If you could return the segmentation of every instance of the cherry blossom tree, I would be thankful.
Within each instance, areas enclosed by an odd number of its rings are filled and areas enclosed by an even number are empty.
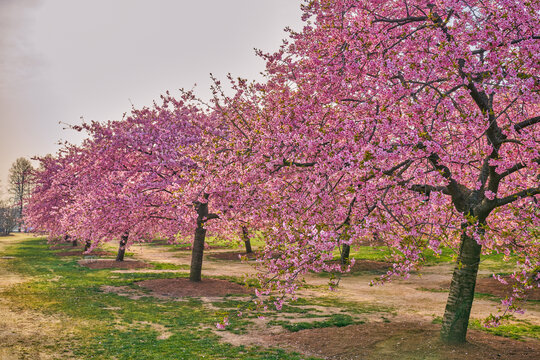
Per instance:
[[[261,54],[267,61],[267,83],[250,85],[237,81],[237,113],[230,114],[239,128],[236,149],[251,161],[250,171],[262,187],[257,192],[264,201],[257,215],[272,214],[274,225],[266,232],[268,243],[266,259],[270,277],[290,291],[296,286],[292,283],[302,271],[327,269],[331,251],[340,246],[376,239],[396,248],[394,267],[382,280],[398,275],[405,276],[423,263],[422,251],[427,248],[439,253],[444,245],[456,249],[457,258],[441,332],[444,341],[461,343],[465,340],[481,253],[497,252],[519,256],[522,270],[513,276],[521,284],[507,302],[508,306],[528,288],[539,285],[539,245],[537,240],[539,179],[540,4],[536,2],[506,1],[393,1],[320,0],[306,2],[303,8],[306,25],[301,33],[291,32],[291,37],[276,54]]]
[[[119,236],[125,245],[157,232],[180,241],[195,231],[190,280],[200,281],[206,231],[225,234],[256,228],[265,237],[266,246],[261,265],[265,294],[277,289],[281,296],[275,304],[279,309],[284,296],[295,291],[300,276],[309,271],[344,271],[348,266],[348,248],[354,244],[385,243],[394,249],[394,265],[380,281],[407,275],[424,264],[423,251],[429,248],[439,254],[444,246],[456,250],[456,263],[440,335],[447,342],[465,342],[481,252],[519,256],[520,271],[513,275],[519,285],[505,303],[507,310],[516,310],[514,302],[539,283],[539,180],[540,4],[536,1],[494,0],[489,2],[456,0],[310,0],[303,4],[305,27],[300,33],[290,32],[290,37],[276,54],[259,54],[268,62],[265,82],[249,83],[243,79],[229,79],[236,95],[226,97],[216,79],[212,104],[200,106],[189,92],[176,99],[167,94],[160,104],[133,111],[124,120],[107,124],[89,123],[79,129],[89,131],[89,140],[80,147],[71,147],[48,165],[54,177],[44,175],[33,198],[60,209],[50,218],[39,205],[29,206],[29,217],[53,233],[75,232],[78,237],[97,239]],[[342,252],[341,263],[332,262],[336,249]]]
[[[49,155],[36,159],[40,164],[38,168],[34,171],[34,177],[35,185],[29,199],[24,211],[24,215],[25,223],[37,233],[45,233],[49,234],[50,239],[64,238],[68,233],[62,226],[61,220],[62,216],[61,210],[71,201],[70,187],[74,184],[61,176],[69,165],[70,158],[65,150],[59,153],[56,157]]]
[[[82,227],[99,239],[105,236],[99,229],[108,229],[109,237],[112,231],[125,240],[129,234],[129,243],[149,237],[149,233],[158,233],[172,241],[184,241],[195,231],[190,279],[194,281],[200,281],[204,245],[208,222],[220,216],[209,211],[209,203],[211,195],[208,191],[216,177],[209,169],[214,165],[208,158],[214,150],[209,140],[212,136],[220,136],[221,130],[213,125],[211,115],[192,103],[192,95],[186,93],[178,100],[168,95],[163,96],[160,104],[140,109],[134,109],[124,120],[102,124],[96,122],[84,124],[76,129],[88,131],[88,162],[78,162],[91,173],[79,190],[80,200],[76,202],[75,213],[86,212],[85,218],[90,220]]]

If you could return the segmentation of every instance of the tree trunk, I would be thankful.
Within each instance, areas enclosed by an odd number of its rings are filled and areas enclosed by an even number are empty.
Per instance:
[[[192,250],[192,256],[190,270],[190,281],[195,282],[201,282],[202,265],[203,261],[204,245],[206,233],[206,229],[202,226],[198,226],[196,229],[195,234]]]
[[[91,241],[90,240],[86,240],[84,250],[82,251],[86,252],[89,249],[91,245]]]
[[[193,203],[198,216],[196,222],[197,226],[195,232],[192,250],[192,255],[190,271],[190,281],[195,282],[200,282],[201,280],[202,265],[203,261],[204,245],[206,233],[205,225],[206,221],[219,218],[218,215],[209,213],[208,208],[208,202],[201,202],[197,201]],[[209,198],[209,194],[204,194],[204,198],[207,200]]]
[[[481,247],[475,240],[466,234],[464,228],[461,238],[461,245],[459,255],[452,279],[448,299],[442,324],[441,335],[442,340],[447,343],[465,343],[470,314],[474,296],[476,281],[480,259]]]
[[[128,239],[128,235],[126,234],[125,234],[121,236],[121,241],[120,239],[119,247],[116,259],[116,261],[124,261],[124,257],[127,243]]]
[[[71,239],[71,243],[73,247],[76,247],[78,244],[77,239],[73,239],[72,241]],[[67,233],[64,237],[64,241],[66,242],[70,242],[69,239],[70,239],[70,235],[67,235]]]
[[[249,254],[253,252],[252,249],[249,235],[248,230],[246,226],[242,226],[242,234],[243,240],[245,244],[246,254]]]
[[[22,231],[23,221],[23,198],[22,194],[20,199],[19,216],[19,233],[23,232]]]
[[[342,247],[341,255],[341,259],[340,260],[342,265],[348,264],[349,263],[350,251],[350,245],[346,244],[343,244]]]

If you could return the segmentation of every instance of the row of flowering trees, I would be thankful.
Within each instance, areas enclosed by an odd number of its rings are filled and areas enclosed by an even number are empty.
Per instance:
[[[457,257],[442,327],[442,338],[448,342],[464,342],[472,303],[481,252],[495,252],[518,256],[521,269],[514,277],[519,284],[506,305],[540,283],[539,229],[540,159],[540,3],[505,0],[483,1],[443,0],[311,0],[303,4],[305,28],[293,33],[276,54],[259,54],[267,63],[266,80],[258,83],[229,79],[235,95],[225,96],[219,81],[215,81],[213,102],[204,105],[185,92],[179,100],[167,94],[159,104],[136,111],[118,122],[84,124],[77,129],[88,132],[88,139],[79,146],[67,146],[55,157],[43,157],[36,190],[27,209],[27,222],[54,235],[67,235],[88,240],[95,246],[104,239],[122,238],[122,247],[158,234],[178,241],[195,232],[190,280],[199,281],[206,230],[229,235],[255,228],[265,236],[266,246],[261,260],[263,292],[277,291],[284,295],[295,291],[300,276],[309,271],[344,270],[350,245],[381,242],[395,249],[395,265],[380,281],[407,274],[422,265],[424,249],[440,252],[443,246],[455,249]],[[342,264],[329,263],[336,248],[343,252]]]

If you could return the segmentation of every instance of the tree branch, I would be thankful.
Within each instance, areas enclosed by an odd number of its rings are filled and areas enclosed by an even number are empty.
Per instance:
[[[526,164],[523,163],[519,163],[508,169],[499,175],[500,178],[503,178],[526,167]],[[540,164],[540,158],[537,158],[532,160],[532,161]]]
[[[407,23],[424,21],[428,20],[428,16],[418,16],[414,17],[408,17],[399,19],[395,19],[381,18],[374,20],[373,23],[381,22],[392,23],[397,23],[401,25],[407,24]]]
[[[424,194],[429,196],[431,192],[442,192],[443,194],[450,195],[450,194],[446,186],[436,186],[426,185],[414,184],[409,187],[409,190]]]
[[[204,223],[210,220],[214,219],[218,219],[220,218],[219,215],[212,213],[211,213],[207,215],[205,220],[203,220],[203,224]]]
[[[514,125],[514,129],[518,132],[522,130],[522,129],[532,125],[536,124],[540,122],[540,116],[536,116],[518,123]]]
[[[495,207],[499,207],[513,202],[521,198],[526,197],[533,196],[539,194],[540,194],[540,187],[535,187],[537,188],[531,188],[524,190],[521,191],[509,196],[499,199],[497,199],[495,206]]]

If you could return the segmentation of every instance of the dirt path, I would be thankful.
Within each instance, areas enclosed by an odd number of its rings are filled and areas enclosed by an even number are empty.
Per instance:
[[[331,292],[325,289],[329,279],[319,276],[310,274],[305,277],[308,285],[321,286],[316,290],[305,290],[301,291],[301,296],[317,295],[334,296],[344,301],[366,302],[395,308],[401,316],[414,316],[430,322],[435,317],[442,317],[447,299],[448,293],[440,291],[426,291],[426,289],[437,289],[442,284],[450,282],[453,267],[452,263],[426,267],[418,274],[411,275],[409,279],[397,279],[391,283],[379,286],[369,286],[370,281],[374,279],[375,275],[367,273],[363,273],[359,275],[346,275],[341,279],[339,292]],[[203,266],[203,276],[218,276],[222,275],[237,276],[244,274],[253,275],[256,271],[250,262],[215,260],[211,255],[230,250],[206,250]],[[143,245],[131,247],[130,251],[134,253],[134,257],[145,261],[172,263],[178,265],[189,265],[191,252],[183,250],[171,251],[171,247],[151,246]],[[472,310],[472,318],[482,320],[492,313],[497,313],[499,303],[491,300],[475,299]],[[515,318],[529,321],[535,325],[540,325],[540,305],[536,303],[528,303],[525,308],[525,314],[516,314]],[[479,276],[489,276],[488,272],[481,272]]]
[[[139,245],[135,245],[128,250],[134,254],[134,257],[146,261],[168,263],[179,265],[190,265],[191,261],[191,251],[183,250],[171,251],[170,247]],[[215,260],[211,258],[212,254],[223,252],[231,252],[231,249],[220,249],[218,250],[205,250],[205,256],[203,264],[203,276],[218,276],[222,275],[237,276],[244,274],[252,275],[256,273],[255,269],[250,264],[239,261],[233,261]],[[188,273],[189,270],[182,270]]]
[[[18,234],[0,238],[0,360],[13,360],[26,359],[31,360],[64,359],[74,359],[69,352],[58,353],[54,352],[50,348],[58,348],[58,344],[67,341],[67,335],[74,328],[70,320],[59,316],[47,316],[38,312],[17,309],[4,298],[1,294],[11,286],[31,280],[31,278],[21,276],[7,271],[5,263],[14,259],[3,256],[3,251],[8,247],[17,244],[24,239],[28,238],[29,234]]]

